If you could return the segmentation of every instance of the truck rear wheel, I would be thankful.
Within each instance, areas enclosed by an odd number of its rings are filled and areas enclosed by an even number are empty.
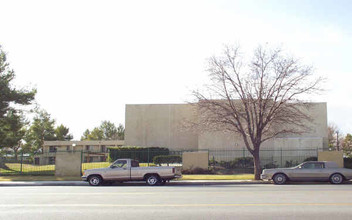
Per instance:
[[[160,182],[160,180],[158,176],[156,175],[149,175],[148,177],[147,175],[146,181],[147,185],[152,186],[158,185]]]

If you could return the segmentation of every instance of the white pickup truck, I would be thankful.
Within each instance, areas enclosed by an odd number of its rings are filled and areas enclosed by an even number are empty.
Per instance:
[[[107,168],[91,169],[85,170],[82,177],[82,181],[88,181],[91,186],[98,186],[105,182],[106,183],[118,182],[133,181],[145,181],[149,186],[162,185],[168,181],[176,178],[180,178],[182,176],[175,167],[168,166],[152,167],[140,167],[138,161],[130,159],[119,159],[114,162]]]

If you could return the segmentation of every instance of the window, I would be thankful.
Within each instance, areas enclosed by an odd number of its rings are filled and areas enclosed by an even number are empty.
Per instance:
[[[55,164],[55,157],[49,157],[49,164]]]
[[[49,152],[56,152],[57,150],[56,146],[50,146],[49,148]]]
[[[127,161],[125,160],[118,160],[113,164],[112,165],[113,167],[124,168],[122,167],[127,167]]]
[[[139,167],[139,162],[134,160],[132,161],[131,162],[131,167]]]
[[[101,152],[106,152],[106,147],[107,146],[103,145],[101,147]]]
[[[302,165],[302,168],[307,169],[320,169],[324,168],[324,163],[306,163]]]
[[[325,168],[324,165],[324,163],[315,163],[315,169],[321,169]]]
[[[87,157],[84,158],[84,162],[86,162],[87,163],[92,162],[92,157],[85,156]]]
[[[89,151],[90,150],[90,146],[88,145],[86,145],[86,151]]]
[[[66,149],[68,151],[70,151],[70,146],[67,146]]]

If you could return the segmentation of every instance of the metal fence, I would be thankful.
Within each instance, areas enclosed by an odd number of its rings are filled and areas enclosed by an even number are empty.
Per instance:
[[[54,175],[55,171],[55,153],[29,153],[21,152],[17,154],[11,152],[7,152],[0,155],[0,175]]]
[[[140,151],[118,152],[118,153],[108,150],[104,152],[81,151],[81,170],[108,167],[113,160],[124,158],[131,158],[139,161],[141,166],[165,166],[169,165],[176,166],[182,166],[182,155],[184,152],[207,151],[209,154],[209,172],[221,174],[246,173],[253,173],[253,159],[251,154],[245,148],[238,150],[204,150],[162,151],[138,150]],[[55,157],[57,152],[39,153],[35,154],[22,152],[17,155],[10,152],[0,154],[0,175],[55,175]],[[264,149],[260,151],[261,166],[264,168],[292,167],[306,160],[313,160],[317,158],[318,154],[323,149],[301,149],[297,150],[289,149],[278,149],[272,150],[268,149]],[[159,156],[167,157],[170,156],[177,156],[168,158],[166,162],[162,160],[154,160]]]
[[[253,157],[249,151],[245,148],[239,150],[209,150],[209,166],[214,172],[223,174],[246,173],[253,173],[254,167]],[[293,149],[264,149],[260,151],[260,156],[261,168],[293,167],[305,161],[310,160],[317,160],[318,152],[323,150],[322,149],[300,149],[299,150]]]

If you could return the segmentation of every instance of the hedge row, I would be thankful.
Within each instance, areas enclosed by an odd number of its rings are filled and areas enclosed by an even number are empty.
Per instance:
[[[112,161],[123,158],[130,158],[136,160],[137,160],[142,163],[146,163],[151,162],[154,157],[161,155],[169,155],[169,150],[168,148],[156,147],[143,147],[133,146],[130,146],[126,147],[110,147],[109,155],[110,161]]]
[[[344,166],[345,168],[349,168],[352,169],[352,158],[344,158]]]
[[[153,159],[153,163],[156,164],[160,164],[158,165],[163,164],[178,163],[182,163],[182,156],[176,155],[158,155],[160,156],[155,156]]]

